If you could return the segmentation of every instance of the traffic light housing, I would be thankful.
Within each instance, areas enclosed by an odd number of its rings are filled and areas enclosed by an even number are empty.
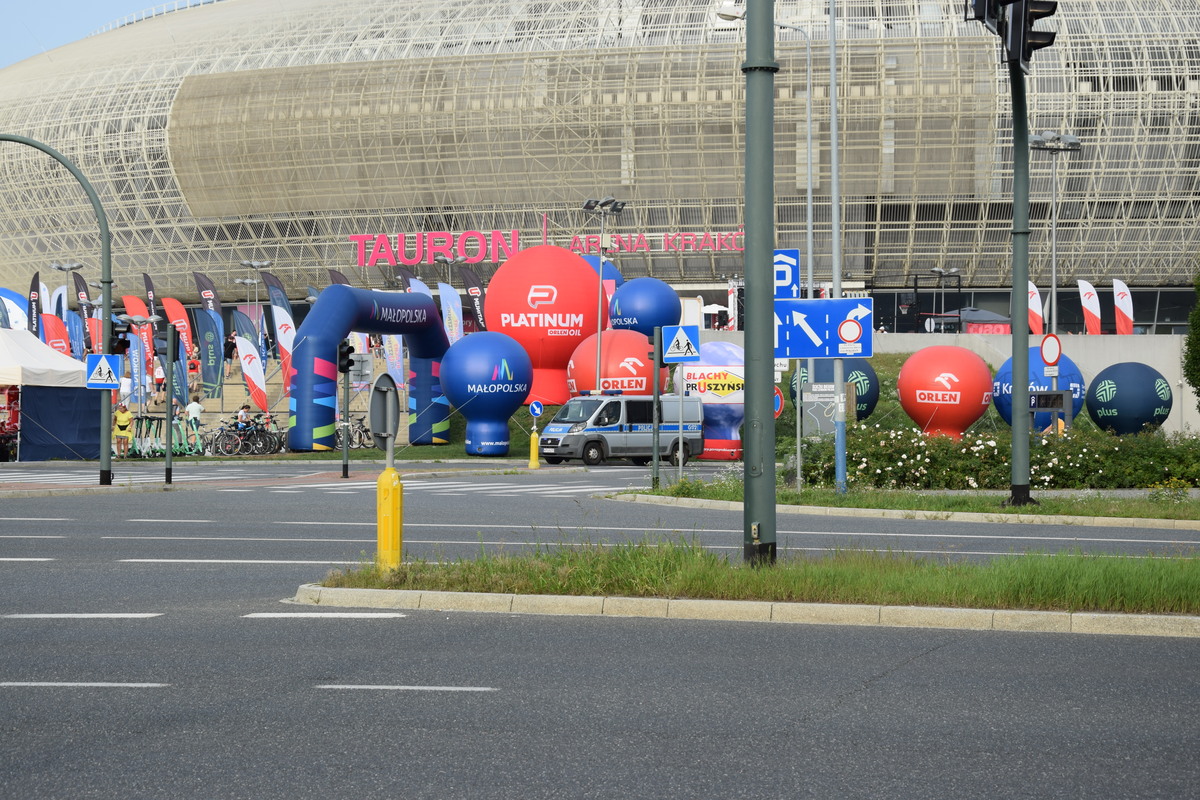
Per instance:
[[[990,32],[996,35],[1000,35],[1001,25],[1001,6],[1014,2],[1014,0],[967,0],[966,13],[966,19],[981,21]]]
[[[1029,62],[1035,50],[1051,46],[1056,39],[1056,32],[1035,30],[1033,26],[1036,21],[1055,15],[1058,5],[1057,0],[1018,0],[1009,7],[1007,25],[1005,29],[1005,44],[1006,60],[1010,63],[1018,63],[1025,73],[1029,73]]]
[[[356,349],[346,341],[343,341],[338,344],[337,365],[339,373],[350,373],[353,363],[352,355]]]
[[[121,324],[114,322],[112,325],[112,333],[109,345],[108,352],[112,354],[123,355],[127,353],[130,343],[126,336],[132,327],[127,324]]]

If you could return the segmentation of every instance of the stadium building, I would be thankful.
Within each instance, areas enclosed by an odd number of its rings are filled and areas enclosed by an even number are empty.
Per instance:
[[[327,268],[341,269],[358,286],[385,288],[403,266],[425,279],[462,283],[436,256],[462,256],[485,278],[516,249],[547,242],[594,254],[601,246],[601,219],[580,209],[585,200],[611,194],[629,205],[605,220],[605,242],[626,278],[652,274],[684,290],[721,291],[742,271],[745,25],[718,19],[714,0],[424,0],[180,0],[119,21],[93,36],[0,70],[0,131],[42,141],[75,162],[99,192],[111,227],[115,294],[137,291],[143,271],[154,276],[158,295],[197,300],[193,272],[206,273],[231,300],[245,296],[243,261],[268,261],[296,298],[328,282]],[[953,289],[955,303],[1006,312],[1011,278],[1012,138],[1008,77],[996,37],[965,17],[963,0],[839,0],[837,28],[843,276],[874,294],[883,320],[936,301],[922,292]],[[1200,3],[1195,0],[1064,0],[1043,27],[1060,31],[1054,46],[1036,52],[1029,80],[1030,129],[1078,136],[1077,153],[1031,152],[1031,277],[1047,296],[1055,238],[1062,329],[1083,329],[1074,280],[1085,278],[1104,293],[1118,277],[1133,287],[1136,325],[1143,332],[1180,332],[1194,298],[1200,186]],[[817,281],[831,280],[829,36],[825,0],[779,0],[777,36],[776,129],[777,247],[805,250],[810,139]],[[52,261],[82,261],[89,281],[99,278],[98,229],[90,204],[69,172],[34,148],[0,142],[0,285],[21,291]]]

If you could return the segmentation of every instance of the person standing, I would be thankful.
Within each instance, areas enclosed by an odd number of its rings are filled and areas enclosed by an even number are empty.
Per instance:
[[[125,403],[121,402],[114,413],[113,424],[113,430],[117,456],[121,458],[128,456],[130,444],[133,434],[133,415]]]
[[[193,394],[190,403],[185,407],[186,419],[186,428],[189,446],[194,446],[198,435],[201,416],[204,411],[199,394]]]
[[[234,360],[237,350],[236,338],[234,333],[230,333],[224,343],[225,378],[231,377]]]

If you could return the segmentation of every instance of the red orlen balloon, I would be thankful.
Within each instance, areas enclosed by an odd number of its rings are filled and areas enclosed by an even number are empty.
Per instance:
[[[558,246],[540,245],[519,252],[498,269],[489,283],[485,306],[485,319],[488,330],[504,333],[516,340],[530,356],[533,368],[532,387],[526,403],[536,400],[551,405],[561,405],[571,397],[567,385],[566,365],[575,349],[586,337],[597,332],[598,314],[608,308],[599,308],[597,273],[582,256]]]
[[[620,391],[625,394],[642,395],[653,394],[654,359],[649,354],[654,346],[644,334],[634,330],[605,330],[601,335],[601,362],[600,367],[601,389],[605,391]],[[567,366],[567,381],[569,390],[574,394],[584,394],[596,388],[596,335],[592,334],[575,349]],[[660,391],[666,391],[669,374],[665,368],[659,373]]]
[[[984,414],[991,402],[991,373],[986,363],[976,354],[965,348],[953,346],[931,346],[914,353],[904,364],[899,375],[897,385],[900,402],[905,411],[926,433],[947,435],[958,440],[964,431]]]

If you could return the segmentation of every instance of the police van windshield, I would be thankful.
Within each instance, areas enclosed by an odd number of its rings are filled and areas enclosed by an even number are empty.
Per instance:
[[[553,418],[552,422],[569,423],[575,423],[587,421],[603,401],[599,399],[573,399],[559,409]]]

